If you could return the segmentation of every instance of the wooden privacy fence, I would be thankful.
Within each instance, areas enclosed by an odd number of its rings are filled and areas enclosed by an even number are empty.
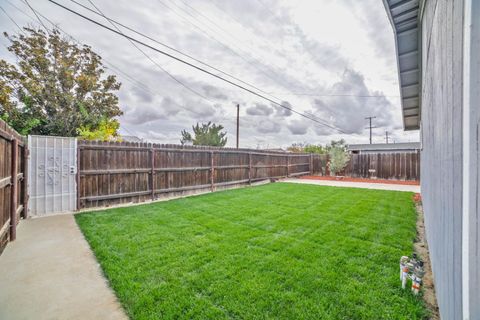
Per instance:
[[[389,153],[361,154],[352,154],[349,162],[344,171],[343,175],[351,177],[372,178],[396,180],[420,180],[420,152],[406,152],[404,153]]]
[[[194,190],[213,190],[229,186],[247,184],[262,180],[316,173],[325,161],[321,156],[312,154],[297,154],[247,149],[239,149],[166,145],[143,143],[128,143],[85,141],[78,141],[78,146],[77,209],[106,206],[130,202],[141,202],[154,199],[165,194],[180,194]]]
[[[16,227],[21,217],[26,218],[28,198],[27,189],[27,163],[28,151],[24,138],[6,124],[4,121],[0,120],[0,253],[10,239],[12,242],[16,237]]]

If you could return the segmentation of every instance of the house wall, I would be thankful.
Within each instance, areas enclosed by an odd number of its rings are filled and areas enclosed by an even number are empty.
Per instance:
[[[479,197],[480,169],[479,161],[480,157],[480,56],[480,0],[465,0],[464,18],[465,22],[464,34],[463,95],[463,226],[462,230],[463,250],[462,260],[463,266],[462,275],[463,279],[463,318],[468,319],[480,319],[480,201]]]
[[[422,30],[422,73],[421,136],[423,149],[421,153],[421,181],[422,197],[425,214],[426,230],[428,240],[438,302],[442,319],[462,319],[462,166],[463,162],[462,153],[463,134],[462,119],[463,101],[462,97],[463,63],[463,27],[464,0],[425,0],[421,24]]]

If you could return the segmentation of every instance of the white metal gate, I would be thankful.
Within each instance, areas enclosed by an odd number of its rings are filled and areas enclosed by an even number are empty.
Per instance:
[[[29,193],[29,215],[36,216],[42,216],[50,214],[71,212],[76,210],[76,190],[77,142],[76,138],[57,137],[49,136],[28,136],[28,145],[30,152],[28,174],[29,172],[29,183],[28,187]]]

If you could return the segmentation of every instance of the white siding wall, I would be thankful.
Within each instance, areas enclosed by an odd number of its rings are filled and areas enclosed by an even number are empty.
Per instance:
[[[479,190],[480,178],[480,51],[480,0],[465,0],[465,11],[463,78],[463,165],[463,245],[462,259],[463,265],[462,275],[463,279],[463,318],[468,319],[480,319],[480,208]]]
[[[436,291],[442,319],[462,319],[462,148],[462,106],[463,22],[463,0],[426,0],[422,21],[422,108],[421,113],[422,125],[421,184],[425,215],[427,236],[435,281]]]

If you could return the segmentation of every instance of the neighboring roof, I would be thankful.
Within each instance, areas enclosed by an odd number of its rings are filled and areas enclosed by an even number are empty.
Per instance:
[[[420,148],[420,143],[418,142],[409,142],[407,143],[393,143],[385,144],[387,143],[375,144],[352,144],[347,146],[347,150],[350,151],[356,151],[391,150],[419,150]]]
[[[121,135],[121,137],[122,141],[127,142],[143,142],[143,139],[140,138],[136,136],[126,135]]]
[[[419,43],[419,30],[420,0],[383,0],[388,15],[394,31],[399,75],[399,81],[402,107],[404,130],[417,130],[420,126],[420,95],[421,67],[420,63],[421,59],[421,47]]]

